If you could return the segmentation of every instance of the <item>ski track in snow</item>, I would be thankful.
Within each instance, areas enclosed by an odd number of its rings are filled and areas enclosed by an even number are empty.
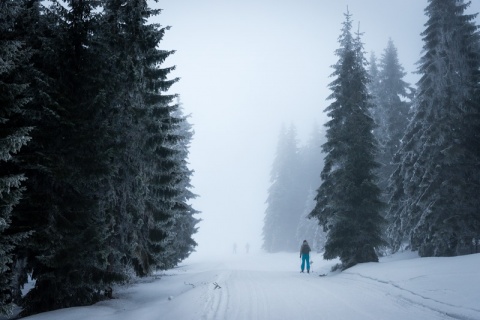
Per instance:
[[[390,295],[394,296],[398,299],[402,299],[408,303],[429,309],[440,314],[445,315],[450,319],[469,320],[473,320],[480,319],[480,308],[470,308],[456,305],[429,297],[423,295],[402,287],[402,286],[391,281],[387,281],[364,275],[357,273],[343,272],[342,277],[351,281],[365,281],[364,287],[371,286],[375,287],[376,282],[380,290],[388,291]],[[390,288],[381,288],[388,285]],[[399,290],[396,293],[392,288]],[[349,275],[354,276],[349,278]]]
[[[222,284],[222,288],[209,291],[204,311],[201,320],[246,319],[256,320],[267,319],[316,319],[320,316],[325,319],[378,319],[378,309],[382,309],[376,302],[384,300],[385,291],[375,283],[365,283],[352,285],[352,279],[342,278],[320,278],[313,274],[295,274],[291,272],[245,271],[223,271],[216,281]],[[404,302],[393,296],[393,305],[406,310],[405,316],[409,314],[409,310],[414,309],[412,316],[422,313],[432,319],[432,313],[427,310],[417,310],[423,309],[423,305]],[[383,310],[384,314],[395,312],[390,304],[387,309]],[[449,319],[439,312],[434,319]],[[317,295],[310,295],[313,291]],[[371,305],[366,309],[366,304]]]
[[[312,267],[312,273],[299,273],[298,254],[280,253],[276,254],[241,255],[216,259],[195,261],[189,260],[180,267],[162,273],[136,284],[116,288],[114,292],[115,299],[104,301],[92,306],[58,310],[25,318],[29,320],[194,320],[382,320],[403,320],[407,319],[432,320],[480,320],[477,289],[480,284],[478,266],[480,255],[436,263],[440,260],[417,259],[380,263],[362,264],[341,272],[329,273],[323,277],[318,276],[326,272],[339,261],[324,261],[320,255],[312,255],[316,263]]]
[[[320,319],[388,319],[404,319],[408,318],[425,319],[448,319],[469,320],[480,319],[480,310],[475,308],[467,308],[440,301],[404,288],[398,284],[358,273],[347,271],[325,277],[319,277],[319,273],[303,274],[290,271],[272,270],[235,270],[243,267],[233,264],[222,264],[216,281],[223,287],[217,290],[210,290],[201,319],[209,320],[234,319]],[[377,303],[382,300],[381,306]]]
[[[209,268],[215,275],[206,289],[203,309],[195,314],[177,314],[178,319],[224,320],[247,319],[251,320],[272,319],[355,319],[359,320],[368,319],[452,319],[467,320],[480,319],[480,311],[475,309],[466,309],[450,304],[446,304],[413,292],[394,283],[347,271],[319,278],[319,273],[314,271],[309,274],[292,271],[299,267],[292,263],[291,268],[278,268],[273,270],[263,267],[255,268],[255,264],[262,266],[262,258],[258,257],[249,264],[239,260],[235,262],[212,264]],[[218,289],[214,289],[214,282],[222,287]]]

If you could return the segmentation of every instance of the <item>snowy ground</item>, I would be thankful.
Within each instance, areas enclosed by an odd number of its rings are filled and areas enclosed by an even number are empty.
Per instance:
[[[358,265],[343,272],[329,273],[330,267],[338,261],[323,261],[321,255],[313,254],[311,258],[314,262],[311,274],[299,273],[300,260],[297,253],[281,253],[277,254],[239,254],[221,258],[202,259],[194,255],[179,267],[133,285],[114,289],[115,299],[99,303],[93,306],[64,309],[24,318],[30,320],[185,320],[191,319],[246,320],[318,319],[329,320],[356,319],[386,319],[390,320],[421,319],[458,319],[467,320],[480,319],[480,254],[449,258],[419,258],[410,252],[382,258],[380,262]]]

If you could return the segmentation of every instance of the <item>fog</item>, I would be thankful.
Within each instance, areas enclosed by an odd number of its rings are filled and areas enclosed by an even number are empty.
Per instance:
[[[323,109],[330,104],[328,100],[331,67],[338,59],[333,53],[339,46],[337,41],[347,7],[354,21],[355,30],[360,29],[368,59],[372,50],[379,59],[390,37],[398,50],[399,60],[408,74],[404,79],[414,86],[418,78],[416,64],[421,55],[423,43],[420,35],[427,19],[424,13],[427,0],[248,0],[237,1],[221,0],[164,0],[157,3],[150,0],[151,7],[164,10],[154,20],[164,26],[171,26],[160,45],[163,50],[175,50],[162,67],[177,66],[171,77],[181,77],[169,92],[179,94],[185,113],[189,114],[195,133],[190,149],[190,166],[195,172],[192,178],[193,192],[199,196],[192,203],[195,209],[202,212],[195,217],[202,219],[194,239],[198,242],[197,254],[232,254],[233,243],[237,243],[239,253],[245,252],[245,243],[250,243],[251,251],[259,251],[262,243],[261,233],[270,179],[270,170],[274,157],[281,123],[297,126],[299,142],[305,142],[315,123],[323,124],[326,119]],[[474,0],[467,13],[480,12],[480,1]]]

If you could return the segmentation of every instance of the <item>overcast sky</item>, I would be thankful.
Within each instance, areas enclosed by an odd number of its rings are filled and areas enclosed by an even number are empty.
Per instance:
[[[211,251],[221,254],[230,254],[234,243],[243,251],[248,241],[254,251],[261,248],[261,234],[271,169],[281,123],[297,126],[300,143],[307,139],[315,122],[323,124],[326,118],[323,112],[330,102],[325,99],[330,93],[328,85],[331,81],[332,65],[338,60],[334,53],[338,46],[338,38],[347,7],[353,18],[355,31],[359,26],[368,59],[372,51],[380,58],[390,37],[397,48],[400,62],[408,73],[405,80],[414,85],[419,77],[413,73],[421,55],[423,43],[420,34],[424,29],[426,0],[176,0],[161,0],[157,3],[150,0],[152,8],[164,9],[155,21],[164,26],[171,26],[160,45],[163,50],[176,50],[175,54],[168,58],[162,67],[177,66],[171,77],[181,77],[180,81],[172,87],[171,92],[180,94],[185,113],[190,114],[195,133],[190,150],[190,168],[196,171],[192,179],[193,191],[200,196],[193,203],[194,208],[202,212],[197,217],[202,219],[196,239],[199,254]],[[480,1],[474,0],[468,13],[480,12]]]

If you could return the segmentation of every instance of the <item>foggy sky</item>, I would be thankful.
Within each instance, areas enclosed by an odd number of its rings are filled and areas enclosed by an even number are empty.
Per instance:
[[[191,114],[189,121],[193,124],[195,133],[190,149],[190,168],[195,171],[192,181],[193,191],[200,196],[192,202],[195,209],[202,212],[195,217],[203,219],[199,226],[199,231],[194,237],[198,244],[197,253],[231,254],[233,243],[237,242],[239,253],[244,252],[246,242],[250,242],[252,251],[260,250],[261,233],[270,179],[270,172],[281,124],[293,124],[297,127],[300,143],[307,139],[315,123],[324,124],[326,117],[323,111],[330,103],[328,99],[331,67],[338,59],[333,53],[339,46],[338,39],[347,7],[353,18],[355,31],[360,30],[368,60],[372,51],[380,58],[390,37],[398,50],[399,60],[408,74],[404,79],[414,86],[418,78],[416,64],[421,56],[423,42],[420,34],[424,29],[426,0],[241,0],[162,0],[157,3],[151,1],[151,7],[164,9],[154,20],[164,26],[171,26],[160,45],[163,50],[177,50],[161,67],[177,66],[171,77],[181,77],[168,93],[179,93],[186,114]],[[474,0],[467,13],[480,12],[480,1]]]

